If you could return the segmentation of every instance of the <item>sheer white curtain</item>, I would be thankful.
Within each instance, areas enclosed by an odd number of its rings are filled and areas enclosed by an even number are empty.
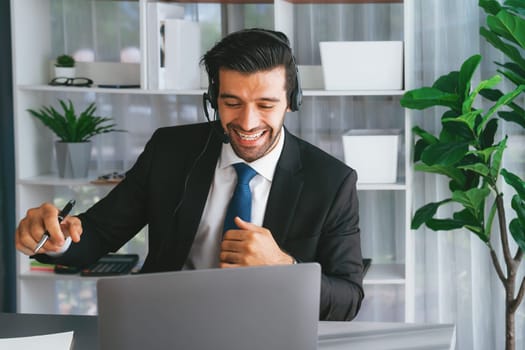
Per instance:
[[[473,349],[488,350],[504,348],[504,299],[503,288],[493,269],[488,249],[477,237],[465,230],[438,232],[422,229],[416,233],[416,321],[455,323],[457,327],[457,350]],[[485,14],[479,9],[477,0],[416,0],[416,55],[417,69],[415,86],[428,86],[438,77],[452,70],[458,70],[462,62],[473,53],[483,54],[482,70],[477,79],[486,79],[495,73],[494,58],[500,61],[504,59],[479,36],[479,27],[485,23]],[[448,197],[448,184],[435,176],[415,174],[414,209],[426,203]],[[523,130],[502,122],[499,127],[512,138],[511,145],[506,152],[508,161],[504,165],[521,176],[525,175]],[[416,114],[414,122],[430,130],[438,128],[441,111],[430,111]],[[522,304],[516,315],[516,327],[517,349],[525,349],[524,335],[525,331],[525,308]],[[492,240],[495,247],[499,248],[497,229]],[[525,268],[521,266],[520,277]],[[441,212],[444,217],[449,213]],[[505,195],[510,198],[511,192]]]

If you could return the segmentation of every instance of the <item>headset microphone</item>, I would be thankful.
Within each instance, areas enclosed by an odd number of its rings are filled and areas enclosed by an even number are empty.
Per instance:
[[[210,101],[211,104],[211,100],[208,94],[209,93],[204,93],[203,96],[203,107],[204,113],[208,122],[209,123],[211,128],[216,132],[224,144],[228,144],[230,142],[230,138],[228,134],[221,132],[223,130],[219,130],[220,126],[220,122],[219,124],[219,128],[216,128],[211,122],[208,111],[207,105],[206,101]],[[215,113],[217,113],[216,110]]]

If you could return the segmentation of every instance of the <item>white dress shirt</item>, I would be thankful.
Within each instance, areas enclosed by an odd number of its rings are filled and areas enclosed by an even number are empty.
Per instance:
[[[262,227],[268,198],[276,167],[284,145],[284,129],[281,129],[281,135],[275,148],[269,153],[251,163],[247,163],[236,155],[230,144],[223,144],[220,156],[217,163],[213,181],[210,188],[205,206],[193,244],[183,269],[196,269],[215,268],[219,266],[220,245],[222,240],[224,220],[229,202],[233,194],[237,181],[237,177],[232,164],[243,162],[251,166],[257,173],[249,183],[252,194],[252,206],[251,223]]]

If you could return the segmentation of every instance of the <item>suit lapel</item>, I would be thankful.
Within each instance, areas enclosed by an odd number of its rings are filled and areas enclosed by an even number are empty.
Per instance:
[[[274,176],[267,204],[263,226],[269,229],[272,233],[276,241],[280,246],[284,242],[294,218],[296,208],[301,192],[303,186],[302,167],[298,143],[294,136],[285,129],[285,141],[282,153],[279,159]]]
[[[170,259],[173,264],[172,268],[178,269],[182,268],[194,240],[214,175],[217,162],[221,149],[221,142],[214,134],[207,148],[201,158],[195,165],[188,179],[187,186],[185,192],[185,197],[176,216],[176,228],[173,234],[174,244],[172,248],[175,252],[172,259]]]

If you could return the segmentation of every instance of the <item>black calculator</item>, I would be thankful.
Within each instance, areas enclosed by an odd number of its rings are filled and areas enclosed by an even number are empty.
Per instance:
[[[81,276],[103,276],[122,275],[130,273],[137,263],[140,257],[136,254],[109,254],[102,257],[95,263],[86,268],[81,270]]]

